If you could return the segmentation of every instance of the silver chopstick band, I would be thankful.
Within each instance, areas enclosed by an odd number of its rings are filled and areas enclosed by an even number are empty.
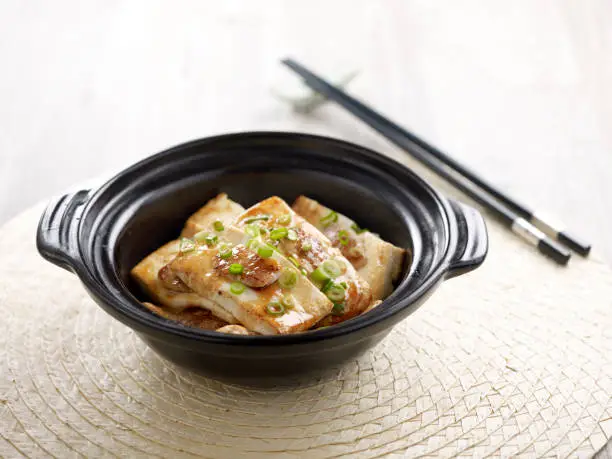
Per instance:
[[[512,224],[511,228],[514,233],[518,235],[525,240],[537,246],[539,241],[546,238],[545,234],[523,218],[516,218]]]
[[[531,216],[530,220],[532,223],[540,228],[544,231],[549,233],[551,236],[556,237],[559,233],[563,231],[563,226],[556,222],[552,219],[540,213],[535,213]]]

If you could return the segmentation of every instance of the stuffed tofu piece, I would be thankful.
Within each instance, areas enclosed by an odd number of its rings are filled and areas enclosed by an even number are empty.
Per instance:
[[[389,296],[393,289],[393,284],[400,276],[406,251],[387,242],[370,232],[362,229],[352,220],[304,196],[299,196],[292,206],[294,211],[320,230],[332,241],[332,245],[340,250],[355,268],[361,277],[368,282],[372,290],[373,300],[381,300]]]
[[[261,241],[282,254],[313,284],[334,304],[331,314],[318,325],[329,325],[341,322],[356,316],[363,312],[372,302],[370,286],[361,277],[337,248],[333,247],[329,239],[313,226],[293,211],[285,201],[278,197],[271,197],[249,208],[236,219],[235,225],[251,237]]]
[[[209,299],[202,297],[196,293],[171,272],[168,267],[169,263],[177,257],[181,250],[193,246],[190,244],[176,240],[166,244],[148,256],[132,269],[131,275],[154,302],[169,309],[169,314],[177,314],[188,308],[197,307],[206,309],[227,323],[236,323],[236,319]]]
[[[216,304],[251,332],[266,335],[295,333],[309,329],[319,322],[329,314],[334,306],[331,300],[318,289],[283,255],[258,238],[254,238],[234,227],[225,229],[223,236],[213,248],[208,245],[198,245],[189,251],[183,251],[168,265],[168,269],[182,282],[200,296]]]
[[[181,237],[191,238],[198,233],[205,231],[213,233],[223,231],[223,228],[230,225],[245,209],[239,204],[228,198],[227,194],[222,193],[210,200],[205,205],[192,215],[188,219],[181,233]]]

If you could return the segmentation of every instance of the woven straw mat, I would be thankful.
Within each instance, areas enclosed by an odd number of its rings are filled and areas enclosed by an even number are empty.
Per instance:
[[[568,268],[558,267],[490,221],[490,255],[481,269],[446,282],[423,307],[399,325],[380,345],[358,360],[347,364],[333,381],[307,381],[292,390],[256,390],[227,385],[183,371],[155,355],[131,331],[98,308],[85,293],[76,277],[44,261],[36,252],[33,238],[42,207],[36,207],[15,218],[0,230],[0,312],[3,320],[0,336],[0,457],[158,457],[283,458],[460,456],[587,457],[603,445],[612,432],[612,271],[594,256],[587,260],[575,257]]]

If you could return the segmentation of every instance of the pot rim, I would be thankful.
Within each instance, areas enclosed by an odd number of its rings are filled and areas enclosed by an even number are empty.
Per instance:
[[[86,216],[98,197],[119,180],[151,164],[184,150],[203,145],[231,140],[254,140],[277,139],[301,137],[311,141],[336,145],[340,148],[349,148],[369,160],[402,172],[435,199],[447,235],[446,244],[438,260],[432,264],[429,274],[422,279],[418,285],[403,298],[394,298],[395,291],[381,305],[370,311],[338,325],[317,330],[310,330],[294,334],[283,335],[249,336],[226,334],[194,328],[185,327],[144,310],[138,301],[123,294],[112,294],[106,283],[101,280],[82,252],[82,246],[78,244],[76,256],[70,266],[89,292],[103,309],[135,330],[159,338],[159,334],[165,337],[181,338],[183,343],[203,343],[244,346],[275,346],[285,344],[302,344],[327,340],[347,335],[386,322],[385,328],[389,328],[388,320],[415,305],[414,311],[420,304],[420,299],[428,294],[449,272],[453,251],[457,244],[457,224],[452,206],[448,200],[410,169],[397,161],[363,146],[335,138],[298,132],[266,131],[247,131],[230,133],[198,139],[179,144],[143,159],[117,173],[100,186],[89,192],[81,215]],[[81,227],[80,222],[76,228],[77,235],[76,240],[80,241]]]

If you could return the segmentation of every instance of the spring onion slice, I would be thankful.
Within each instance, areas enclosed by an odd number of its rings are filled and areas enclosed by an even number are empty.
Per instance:
[[[180,253],[187,253],[192,251],[196,249],[196,245],[193,240],[192,240],[188,238],[181,238],[179,246],[179,249]]]
[[[283,228],[279,228],[273,229],[270,233],[270,238],[273,240],[279,240],[284,238],[287,237],[289,231],[287,228],[281,227]]]
[[[238,295],[244,292],[245,290],[245,286],[240,282],[232,282],[230,285],[230,292],[234,294]]]
[[[343,304],[339,303],[335,303],[333,306],[331,313],[334,316],[340,316],[344,314],[345,310],[345,308]]]
[[[280,225],[286,226],[291,223],[291,215],[287,213],[280,216],[279,216],[277,220]]]
[[[237,275],[243,273],[244,269],[243,265],[238,263],[234,263],[229,266],[229,270],[230,274],[234,274]]]
[[[232,255],[232,250],[230,249],[226,249],[219,252],[219,254],[220,258],[225,259],[229,259]]]
[[[263,214],[265,215],[261,215],[253,217],[252,217],[245,219],[244,223],[246,224],[250,224],[259,221],[267,221],[270,219],[270,215]]]
[[[295,241],[298,239],[298,235],[296,231],[294,229],[290,229],[288,230],[287,239],[290,241]]]
[[[339,276],[343,273],[343,265],[339,264],[343,262],[336,260],[331,260],[331,259],[323,262],[319,268],[326,274],[328,278],[335,278]],[[346,271],[346,267],[345,268]]]
[[[324,271],[323,270],[321,266],[320,266],[311,273],[311,279],[316,282],[322,283],[326,282],[330,279],[328,274]]]
[[[266,307],[268,314],[275,316],[279,316],[285,313],[285,308],[281,303],[277,301],[274,301],[269,303]]]
[[[274,252],[274,248],[273,248],[266,244],[260,244],[257,248],[257,254],[262,258],[268,258],[272,256]]]
[[[321,292],[326,293],[334,283],[333,280],[329,279],[328,279],[321,288]]]
[[[295,299],[290,295],[284,295],[281,299],[281,304],[287,309],[289,309],[295,307]]]
[[[360,234],[364,232],[368,232],[369,230],[366,228],[361,228],[355,223],[351,225],[351,229],[357,234]]]
[[[194,235],[194,239],[199,242],[203,242],[210,246],[212,246],[216,244],[218,240],[218,236],[212,233],[211,233],[205,231],[201,231]]]
[[[213,234],[208,234],[210,235],[207,235],[204,241],[209,246],[214,246],[218,241],[218,236]]]
[[[297,284],[298,277],[297,273],[293,270],[285,269],[281,274],[278,280],[279,285],[284,289],[292,289]]]
[[[335,303],[344,301],[346,292],[344,288],[338,284],[334,284],[329,287],[327,291],[325,292],[328,298]]]
[[[258,237],[260,234],[260,229],[258,225],[254,224],[250,224],[245,227],[245,231],[247,235],[253,238]]]
[[[224,231],[225,228],[223,222],[222,222],[219,220],[218,220],[213,223],[213,228],[218,232]]]
[[[300,267],[299,261],[294,257],[292,256],[287,257],[287,258],[295,267],[299,269]]]
[[[312,244],[309,242],[304,242],[301,246],[301,250],[305,252],[309,252],[312,248]]]
[[[338,239],[341,245],[345,246],[348,245],[349,241],[349,235],[347,231],[346,230],[342,230],[338,232]]]
[[[320,220],[320,224],[325,228],[338,221],[338,215],[336,212],[332,211],[331,212],[322,218]]]

